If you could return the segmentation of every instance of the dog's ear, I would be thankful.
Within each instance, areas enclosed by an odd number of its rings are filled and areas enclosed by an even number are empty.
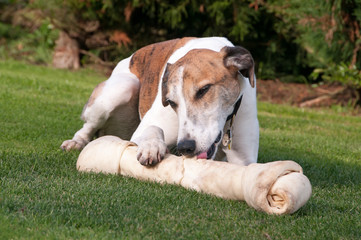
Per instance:
[[[228,68],[235,68],[244,76],[248,78],[250,83],[253,88],[255,84],[254,77],[254,61],[252,56],[249,51],[242,47],[237,46],[235,47],[226,47],[221,50],[225,52],[224,59],[224,65]]]
[[[169,103],[166,98],[166,96],[168,92],[168,85],[169,71],[169,67],[172,65],[168,63],[167,64],[163,75],[162,82],[162,103],[164,107],[165,107],[169,105]]]

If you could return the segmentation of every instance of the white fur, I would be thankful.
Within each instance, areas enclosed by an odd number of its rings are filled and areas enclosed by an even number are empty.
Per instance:
[[[104,128],[111,114],[117,106],[124,106],[124,111],[130,113],[137,111],[129,102],[134,95],[138,94],[139,88],[139,79],[129,71],[129,64],[130,58],[127,58],[118,63],[116,67],[113,71],[110,77],[105,83],[104,87],[101,92],[92,105],[86,105],[82,114],[82,118],[85,122],[82,128],[75,133],[73,139],[64,141],[60,148],[65,150],[78,149],[82,149],[86,144],[92,140],[92,138],[98,129]],[[123,126],[121,124],[127,125],[126,122],[136,122],[136,119],[118,114],[116,117],[118,124],[109,130],[114,134],[119,135],[118,132],[122,132],[121,128],[129,128],[129,126]]]
[[[221,37],[209,37],[207,38],[199,38],[193,39],[188,42],[182,47],[176,50],[169,59],[168,63],[172,64],[176,62],[184,56],[190,51],[194,49],[207,49],[212,50],[218,52],[224,47],[227,46],[234,46],[228,39]]]
[[[258,151],[259,143],[259,125],[257,115],[257,108],[256,87],[252,88],[249,82],[248,78],[244,78],[244,88],[242,102],[234,120],[232,131],[233,138],[232,141],[232,147],[230,151],[227,147],[223,147],[222,149],[226,154],[228,162],[239,164],[246,165],[257,162]],[[256,84],[256,76],[254,79]]]

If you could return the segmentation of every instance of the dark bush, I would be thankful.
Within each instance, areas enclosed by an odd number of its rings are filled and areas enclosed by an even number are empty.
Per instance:
[[[250,0],[246,1],[232,0],[181,0],[177,1],[163,0],[37,0],[28,1],[14,0],[0,4],[0,9],[4,22],[11,23],[11,17],[5,12],[24,9],[41,11],[41,16],[35,14],[33,20],[49,21],[54,28],[66,32],[73,38],[77,40],[84,56],[82,61],[86,63],[93,55],[104,61],[116,62],[128,55],[136,49],[151,43],[168,39],[187,36],[226,36],[237,45],[242,45],[250,50],[253,54],[257,64],[257,73],[260,78],[278,78],[284,81],[303,82],[308,81],[339,81],[355,88],[359,88],[361,61],[360,55],[361,39],[360,35],[361,13],[361,0],[290,0],[286,1],[280,0],[267,1],[263,0]],[[352,76],[346,79],[341,79],[343,75],[336,69],[348,68]],[[4,32],[4,25],[0,25],[0,31]],[[23,27],[32,28],[24,24],[19,24]],[[45,24],[38,24],[38,29]],[[4,35],[6,39],[12,36]],[[51,47],[51,43],[44,46]]]

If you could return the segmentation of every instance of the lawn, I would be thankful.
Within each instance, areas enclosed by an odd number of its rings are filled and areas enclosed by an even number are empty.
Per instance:
[[[95,85],[106,78],[90,70],[73,72],[23,64],[18,62],[0,62],[0,239],[361,239],[361,117],[340,115],[330,110],[313,110],[303,109],[259,102],[259,119],[261,127],[259,162],[291,159],[299,163],[312,183],[314,193],[308,203],[293,215],[275,216],[256,211],[243,202],[225,200],[170,185],[161,185],[118,176],[78,173],[75,167],[78,152],[66,153],[58,149],[63,140],[71,138],[73,133],[80,128],[82,123],[79,116],[83,106]]]

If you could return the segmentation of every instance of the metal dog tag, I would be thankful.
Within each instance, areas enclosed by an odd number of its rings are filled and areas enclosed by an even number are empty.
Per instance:
[[[230,151],[232,144],[232,136],[231,129],[228,129],[226,133],[225,133],[223,138],[222,141],[223,146],[227,147],[225,146],[227,146]]]

